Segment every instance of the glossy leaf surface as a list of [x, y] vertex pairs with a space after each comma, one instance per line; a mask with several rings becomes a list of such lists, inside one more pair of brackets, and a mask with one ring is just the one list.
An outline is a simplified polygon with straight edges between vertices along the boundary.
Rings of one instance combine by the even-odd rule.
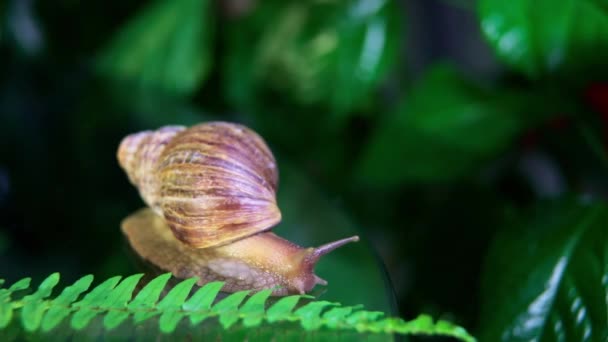
[[541, 204], [506, 225], [501, 233], [497, 236], [487, 261], [483, 286], [484, 296], [481, 318], [481, 341], [605, 341], [608, 336], [608, 229], [608, 208], [603, 204], [586, 204], [571, 199], [558, 202]]

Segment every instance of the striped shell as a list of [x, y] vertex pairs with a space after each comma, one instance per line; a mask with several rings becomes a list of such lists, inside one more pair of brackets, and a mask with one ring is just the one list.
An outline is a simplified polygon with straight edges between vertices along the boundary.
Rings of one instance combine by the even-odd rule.
[[275, 159], [265, 142], [259, 135], [242, 125], [220, 122], [211, 122], [186, 128], [181, 126], [167, 126], [154, 131], [147, 131], [129, 135], [121, 142], [118, 152], [119, 163], [126, 172], [131, 182], [136, 186], [147, 205], [166, 220], [176, 238], [190, 246], [197, 248], [220, 246], [269, 229], [281, 221], [281, 215], [276, 203], [276, 192], [278, 180], [278, 172]]

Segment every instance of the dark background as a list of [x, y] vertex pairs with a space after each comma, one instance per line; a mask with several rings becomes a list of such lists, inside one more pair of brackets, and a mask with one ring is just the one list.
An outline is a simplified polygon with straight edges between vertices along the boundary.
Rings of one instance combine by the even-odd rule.
[[[408, 319], [421, 311], [453, 320], [473, 331], [479, 331], [483, 273], [492, 240], [507, 220], [545, 200], [565, 197], [601, 199], [606, 190], [605, 119], [608, 113], [605, 59], [607, 29], [603, 26], [581, 28], [580, 18], [608, 20], [605, 3], [588, 0], [573, 8], [566, 34], [554, 23], [550, 4], [519, 0], [511, 5], [484, 10], [477, 2], [464, 0], [354, 1], [207, 1], [178, 0], [174, 6], [146, 1], [60, 1], [7, 0], [0, 3], [0, 275], [10, 282], [27, 275], [39, 280], [57, 270], [67, 282], [92, 272], [98, 279], [138, 271], [127, 256], [118, 222], [143, 204], [115, 160], [117, 145], [126, 134], [170, 124], [190, 124], [210, 120], [236, 121], [252, 127], [266, 139], [280, 162], [319, 189], [320, 199], [348, 217], [385, 266], [396, 297], [397, 313]], [[531, 13], [520, 29], [530, 28], [530, 40], [500, 41], [484, 23], [501, 11], [523, 12]], [[376, 64], [358, 64], [364, 57]]]

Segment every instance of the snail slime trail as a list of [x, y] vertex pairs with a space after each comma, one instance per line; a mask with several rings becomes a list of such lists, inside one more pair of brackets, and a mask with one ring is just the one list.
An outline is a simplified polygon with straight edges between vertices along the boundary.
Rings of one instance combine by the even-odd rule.
[[276, 202], [278, 171], [275, 158], [265, 142], [257, 133], [242, 125], [222, 122], [211, 122], [190, 127], [166, 126], [154, 131], [145, 131], [127, 136], [120, 144], [117, 155], [119, 163], [149, 208], [140, 210], [125, 219], [121, 226], [131, 246], [141, 257], [178, 278], [199, 277], [199, 285], [215, 280], [224, 281], [223, 291], [229, 291], [273, 289], [273, 295], [279, 296], [310, 291], [316, 284], [327, 285], [326, 281], [314, 274], [314, 267], [321, 256], [347, 243], [358, 241], [357, 235], [313, 248], [303, 248], [272, 233], [270, 229], [281, 221], [281, 214]]

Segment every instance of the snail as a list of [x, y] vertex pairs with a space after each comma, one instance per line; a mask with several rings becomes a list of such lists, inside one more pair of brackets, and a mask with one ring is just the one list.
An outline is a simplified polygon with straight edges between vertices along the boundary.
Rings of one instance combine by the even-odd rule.
[[262, 138], [252, 130], [239, 124], [220, 122], [210, 122], [189, 127], [179, 126], [166, 126], [154, 131], [146, 131], [129, 135], [121, 141], [117, 155], [119, 163], [149, 208], [140, 210], [123, 221], [121, 227], [130, 244], [139, 256], [160, 268], [172, 272], [177, 278], [198, 277], [198, 285], [216, 280], [225, 281], [223, 292], [272, 289], [272, 295], [304, 294], [318, 284], [327, 285], [326, 281], [314, 274], [314, 267], [321, 256], [347, 243], [359, 240], [358, 235], [329, 243], [316, 248], [303, 248], [272, 233], [270, 229], [281, 221], [281, 213], [276, 202], [278, 171], [274, 156]]

